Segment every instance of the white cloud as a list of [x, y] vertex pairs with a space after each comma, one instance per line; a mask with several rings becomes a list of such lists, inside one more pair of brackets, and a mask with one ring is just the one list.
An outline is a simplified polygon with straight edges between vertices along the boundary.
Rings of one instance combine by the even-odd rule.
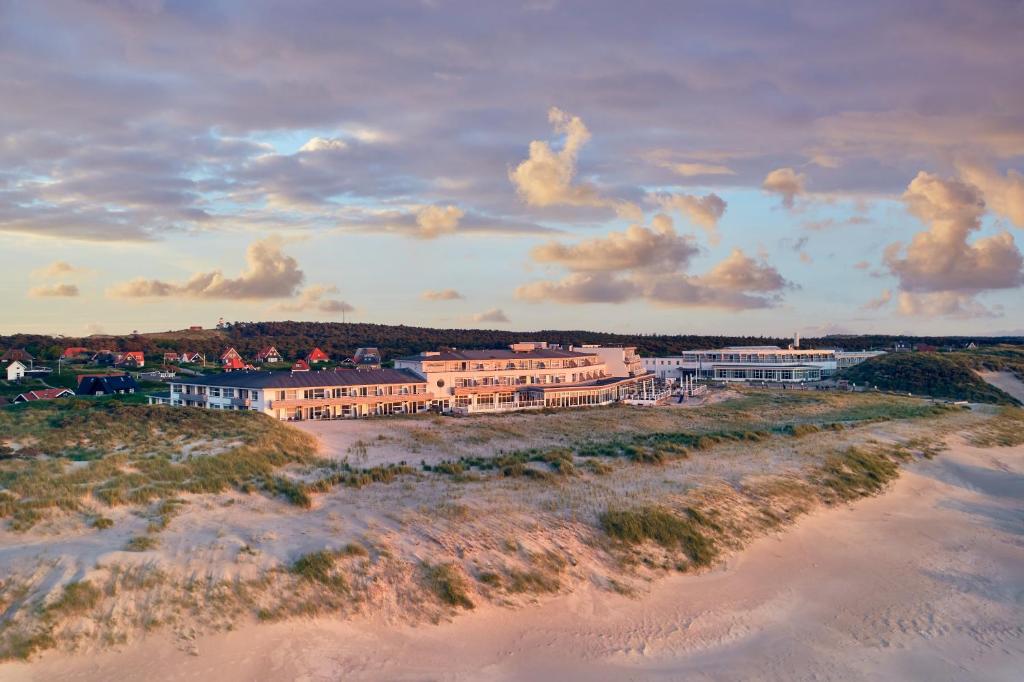
[[470, 316], [469, 321], [474, 322], [505, 323], [509, 323], [510, 321], [506, 314], [500, 308], [493, 308], [483, 312], [474, 314]]
[[340, 138], [327, 138], [318, 136], [310, 139], [298, 150], [302, 152], [343, 151], [349, 147], [348, 143], [344, 140]]
[[690, 163], [684, 162], [679, 163], [666, 163], [665, 167], [669, 168], [680, 175], [686, 177], [690, 177], [704, 175], [736, 175], [735, 171], [724, 165], [707, 163], [695, 162]]
[[455, 232], [458, 228], [461, 220], [465, 215], [463, 210], [454, 205], [442, 206], [431, 205], [420, 208], [416, 213], [416, 223], [418, 227], [418, 236], [428, 239]]
[[115, 286], [107, 292], [114, 297], [131, 298], [180, 296], [190, 298], [231, 299], [262, 299], [291, 297], [304, 280], [304, 275], [296, 260], [282, 252], [282, 240], [276, 236], [254, 242], [248, 247], [246, 255], [247, 267], [237, 278], [226, 277], [221, 270], [195, 274], [185, 282], [177, 283], [152, 279], [138, 278]]
[[717, 229], [719, 221], [727, 208], [727, 203], [716, 194], [710, 193], [702, 196], [683, 194], [676, 194], [654, 195], [654, 198], [665, 211], [676, 210], [683, 214], [692, 222], [707, 232], [711, 244], [717, 244], [720, 239]]
[[960, 164], [959, 169], [962, 179], [976, 186], [982, 191], [986, 203], [993, 212], [1008, 219], [1017, 227], [1024, 228], [1024, 174], [1010, 168], [1005, 176], [1001, 175], [991, 167], [979, 164]]
[[797, 172], [792, 168], [784, 167], [773, 170], [767, 174], [762, 184], [762, 188], [767, 191], [781, 196], [783, 205], [787, 208], [793, 208], [796, 197], [806, 194], [806, 175]]
[[430, 301], [443, 301], [460, 300], [464, 298], [462, 294], [456, 290], [448, 288], [450, 289], [436, 290], [430, 290], [424, 291], [421, 295], [422, 299]]
[[80, 293], [77, 285], [64, 283], [49, 285], [42, 285], [30, 289], [28, 293], [29, 297], [38, 298], [61, 297], [77, 297]]
[[893, 295], [891, 290], [886, 289], [877, 297], [868, 301], [860, 307], [863, 310], [879, 310], [887, 306], [892, 301]]
[[307, 286], [293, 301], [277, 305], [277, 309], [282, 311], [291, 312], [314, 311], [331, 314], [352, 312], [356, 309], [345, 301], [327, 297], [331, 295], [338, 294], [339, 290], [336, 286], [316, 285]]

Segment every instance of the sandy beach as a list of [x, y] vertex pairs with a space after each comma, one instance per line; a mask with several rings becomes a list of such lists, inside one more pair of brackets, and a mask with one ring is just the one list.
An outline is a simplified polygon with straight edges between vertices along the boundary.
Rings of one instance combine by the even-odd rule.
[[439, 625], [403, 626], [374, 621], [294, 620], [203, 637], [189, 654], [170, 636], [155, 633], [126, 649], [81, 656], [49, 652], [31, 664], [10, 664], [0, 669], [4, 680], [332, 680], [339, 679], [440, 680], [853, 679], [1018, 680], [1024, 659], [1024, 447], [977, 449], [955, 440], [941, 457], [911, 465], [886, 495], [813, 513], [783, 532], [761, 539], [708, 574], [667, 577], [633, 598], [590, 587], [514, 610], [488, 606]]

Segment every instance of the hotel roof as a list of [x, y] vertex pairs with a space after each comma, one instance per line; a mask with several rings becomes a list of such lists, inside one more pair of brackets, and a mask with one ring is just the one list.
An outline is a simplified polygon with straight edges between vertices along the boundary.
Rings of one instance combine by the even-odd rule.
[[465, 361], [498, 360], [541, 359], [570, 359], [586, 357], [594, 357], [597, 353], [572, 351], [550, 348], [543, 348], [526, 351], [514, 351], [510, 349], [464, 350], [446, 350], [438, 352], [404, 357], [398, 359], [409, 361]]
[[406, 370], [384, 369], [365, 370], [341, 369], [335, 370], [293, 372], [277, 371], [241, 371], [198, 377], [186, 377], [176, 378], [173, 383], [179, 384], [213, 386], [256, 389], [281, 388], [302, 388], [359, 385], [424, 383], [425, 380]]

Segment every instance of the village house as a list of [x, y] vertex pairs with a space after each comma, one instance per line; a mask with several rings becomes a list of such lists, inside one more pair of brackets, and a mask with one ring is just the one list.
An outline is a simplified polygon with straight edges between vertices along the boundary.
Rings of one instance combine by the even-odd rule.
[[369, 348], [358, 348], [351, 361], [353, 366], [359, 369], [379, 369], [381, 366], [381, 354], [377, 348], [367, 347]]
[[7, 381], [17, 381], [22, 379], [28, 369], [23, 363], [17, 360], [14, 360], [7, 365], [6, 370]]
[[74, 397], [75, 393], [69, 389], [65, 388], [49, 388], [30, 391], [17, 395], [12, 402], [16, 403], [31, 402], [41, 400], [48, 400], [66, 397]]
[[87, 360], [90, 356], [90, 350], [84, 347], [66, 347], [62, 353], [61, 359], [66, 361], [77, 360]]
[[266, 346], [257, 353], [255, 361], [257, 363], [276, 363], [280, 362], [284, 359], [274, 346]]
[[310, 371], [310, 366], [305, 360], [300, 358], [294, 362], [290, 370], [293, 372], [303, 372]]
[[428, 411], [433, 399], [424, 379], [409, 371], [385, 369], [359, 371], [338, 369], [332, 370], [293, 372], [248, 371], [198, 377], [179, 377], [172, 381], [168, 393], [149, 396], [149, 403], [224, 410], [250, 410], [259, 411], [281, 420], [339, 419], [396, 414], [413, 414]]
[[230, 347], [224, 351], [220, 357], [220, 361], [222, 365], [227, 366], [231, 365], [233, 366], [241, 363], [244, 367], [244, 361], [241, 356], [234, 347]]
[[305, 358], [306, 362], [311, 366], [318, 363], [330, 362], [330, 356], [323, 351], [319, 347], [315, 347]]
[[179, 359], [179, 355], [175, 352], [164, 352], [163, 355], [163, 364], [172, 364], [177, 363]]
[[28, 368], [33, 367], [34, 357], [24, 349], [8, 349], [0, 358], [0, 364], [5, 364], [16, 361], [20, 362]]
[[100, 395], [131, 394], [137, 392], [139, 387], [136, 381], [129, 376], [122, 374], [91, 374], [87, 375], [79, 375], [76, 395], [88, 395], [92, 396]]
[[187, 351], [180, 354], [180, 363], [195, 364], [205, 363], [205, 357], [203, 354], [196, 352], [191, 352]]
[[145, 364], [145, 358], [142, 351], [127, 351], [122, 353], [117, 354], [114, 364], [116, 366], [136, 368], [142, 368]]
[[[603, 405], [625, 400], [647, 401], [655, 395], [654, 376], [643, 371], [633, 349], [590, 347], [568, 350], [542, 342], [513, 343], [508, 349], [478, 350], [440, 350], [395, 360], [395, 368], [410, 370], [425, 379], [430, 390], [436, 393], [434, 407], [440, 411], [464, 414], [546, 408]], [[615, 374], [609, 368], [609, 361], [614, 365]]]

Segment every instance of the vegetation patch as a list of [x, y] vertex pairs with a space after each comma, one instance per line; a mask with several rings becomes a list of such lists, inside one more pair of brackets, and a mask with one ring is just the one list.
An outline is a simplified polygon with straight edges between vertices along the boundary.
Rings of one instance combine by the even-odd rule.
[[469, 596], [470, 588], [468, 582], [454, 563], [442, 563], [437, 565], [424, 564], [423, 568], [426, 586], [444, 603], [456, 607], [467, 609], [473, 609], [475, 605]]
[[823, 489], [826, 500], [839, 501], [848, 501], [881, 492], [888, 483], [899, 476], [899, 464], [889, 455], [883, 452], [874, 452], [856, 448], [850, 448], [844, 452], [830, 456], [820, 468], [816, 477]]
[[651, 541], [667, 549], [680, 549], [695, 566], [707, 566], [716, 558], [717, 552], [714, 542], [705, 532], [704, 525], [691, 516], [684, 518], [662, 507], [646, 506], [633, 509], [610, 509], [600, 515], [600, 525], [607, 535], [625, 544], [638, 544]]
[[80, 614], [92, 609], [98, 604], [101, 597], [101, 590], [87, 581], [66, 583], [60, 597], [46, 608], [47, 614], [73, 615]]
[[892, 353], [872, 358], [843, 371], [841, 377], [860, 385], [865, 385], [885, 390], [974, 402], [1010, 405], [1020, 405], [1019, 401], [1000, 389], [982, 380], [971, 368], [969, 362], [964, 360], [964, 354], [919, 353]]
[[335, 570], [337, 553], [327, 550], [322, 550], [300, 556], [290, 567], [291, 573], [305, 580], [321, 584], [336, 590], [347, 591], [348, 585], [345, 577]]

